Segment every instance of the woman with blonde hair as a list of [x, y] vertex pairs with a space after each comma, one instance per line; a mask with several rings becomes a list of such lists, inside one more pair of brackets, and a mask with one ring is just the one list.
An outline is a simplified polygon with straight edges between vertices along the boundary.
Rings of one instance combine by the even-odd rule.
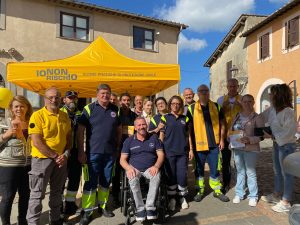
[[2, 198], [0, 202], [0, 214], [3, 225], [10, 225], [10, 218], [13, 201], [17, 191], [19, 196], [18, 208], [19, 210], [18, 225], [27, 225], [26, 216], [30, 192], [29, 185], [29, 180], [28, 173], [30, 170], [31, 157], [30, 156], [30, 142], [28, 139], [28, 124], [32, 111], [32, 106], [26, 98], [22, 96], [15, 96], [11, 101], [9, 105], [10, 118], [7, 120], [8, 129], [0, 134], [0, 174], [3, 174], [0, 177], [0, 194]]
[[143, 106], [142, 117], [145, 118], [147, 125], [148, 129], [149, 128], [151, 117], [152, 119], [152, 108], [153, 104], [152, 101], [149, 100], [151, 99], [145, 98], [143, 102]]
[[262, 118], [258, 116], [254, 109], [254, 97], [248, 93], [241, 98], [241, 105], [242, 107], [241, 112], [239, 112], [233, 120], [231, 127], [229, 131], [229, 137], [232, 137], [234, 133], [238, 136], [240, 133], [241, 137], [238, 141], [242, 145], [235, 147], [231, 140], [230, 145], [232, 152], [233, 150], [234, 159], [237, 171], [237, 180], [235, 190], [235, 196], [232, 203], [240, 203], [240, 201], [244, 199], [245, 195], [245, 185], [247, 185], [249, 192], [248, 199], [249, 197], [249, 206], [255, 207], [257, 205], [258, 195], [258, 189], [256, 171], [256, 165], [258, 154], [260, 150], [259, 142], [264, 139], [262, 138], [264, 137], [256, 136], [255, 128], [260, 128], [264, 126], [264, 122]]

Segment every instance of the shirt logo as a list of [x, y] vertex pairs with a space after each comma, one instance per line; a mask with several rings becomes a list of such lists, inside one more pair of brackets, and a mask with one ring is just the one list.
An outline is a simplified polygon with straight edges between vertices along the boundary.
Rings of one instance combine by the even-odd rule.
[[135, 149], [140, 148], [140, 146], [133, 146], [135, 147], [131, 147], [130, 150], [134, 150]]
[[149, 147], [152, 148], [154, 148], [154, 143], [149, 143]]
[[114, 118], [116, 117], [116, 113], [115, 112], [111, 112], [111, 117]]
[[185, 125], [186, 124], [184, 120], [181, 120], [181, 124]]

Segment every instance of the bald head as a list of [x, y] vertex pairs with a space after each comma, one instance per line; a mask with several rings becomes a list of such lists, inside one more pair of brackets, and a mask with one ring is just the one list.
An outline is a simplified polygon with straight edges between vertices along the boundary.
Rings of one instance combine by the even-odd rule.
[[200, 102], [206, 105], [208, 103], [209, 99], [209, 89], [207, 85], [204, 84], [200, 85], [197, 89], [197, 91], [199, 99]]

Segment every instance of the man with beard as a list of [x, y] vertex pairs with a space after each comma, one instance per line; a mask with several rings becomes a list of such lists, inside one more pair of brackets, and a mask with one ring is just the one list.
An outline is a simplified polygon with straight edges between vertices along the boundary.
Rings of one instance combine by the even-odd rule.
[[67, 113], [71, 121], [72, 129], [72, 141], [71, 154], [68, 160], [68, 165], [67, 163], [68, 171], [68, 180], [67, 191], [65, 197], [65, 202], [64, 215], [71, 215], [75, 214], [78, 207], [75, 203], [76, 197], [78, 190], [80, 182], [81, 170], [81, 165], [78, 160], [78, 152], [76, 135], [78, 126], [78, 120], [82, 113], [77, 109], [78, 97], [77, 92], [70, 90], [65, 93], [65, 97], [63, 98], [64, 106], [60, 109], [64, 112]]
[[50, 184], [50, 190], [49, 203], [50, 211], [49, 213], [50, 225], [61, 225], [64, 223], [60, 218], [60, 209], [62, 202], [61, 191], [65, 182], [67, 173], [67, 159], [70, 153], [71, 143], [71, 123], [67, 114], [59, 110], [61, 95], [59, 91], [54, 87], [51, 87], [46, 90], [44, 95], [45, 107], [33, 113], [30, 119], [28, 132], [30, 136], [31, 134], [32, 156], [31, 171], [29, 172], [30, 198], [28, 205], [27, 220], [29, 225], [39, 225], [42, 211], [42, 201], [45, 197], [46, 188], [49, 182]]
[[[132, 135], [133, 135], [134, 131], [134, 121], [137, 116], [135, 113], [130, 110], [131, 97], [128, 93], [124, 93], [120, 95], [120, 105], [121, 107], [118, 112], [119, 116], [122, 126], [122, 136], [120, 149], [122, 148], [122, 144], [125, 140], [127, 138]], [[114, 175], [112, 179], [112, 189], [113, 201], [116, 208], [120, 205], [119, 199], [120, 187], [120, 177], [121, 169], [119, 161], [120, 161], [120, 152], [118, 152], [118, 156], [116, 160], [115, 165]]]
[[118, 106], [119, 106], [119, 102], [118, 97], [116, 93], [111, 93], [110, 102], [115, 105]]
[[[139, 117], [134, 120], [134, 127], [136, 134], [126, 139], [122, 149], [120, 163], [124, 169], [129, 180], [129, 184], [132, 191], [136, 207], [136, 221], [143, 221], [147, 218], [149, 220], [156, 219], [157, 217], [155, 202], [160, 182], [160, 169], [163, 163], [164, 158], [164, 154], [162, 146], [156, 134], [150, 136], [147, 132], [147, 124], [144, 118]], [[141, 175], [150, 180], [148, 193], [147, 194], [146, 207], [143, 201], [140, 186], [140, 181]]]

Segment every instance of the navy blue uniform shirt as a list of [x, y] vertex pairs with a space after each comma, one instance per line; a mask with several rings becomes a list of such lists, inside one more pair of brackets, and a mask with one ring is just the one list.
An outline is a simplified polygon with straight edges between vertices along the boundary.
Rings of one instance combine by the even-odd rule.
[[159, 113], [156, 114], [156, 115], [151, 118], [148, 130], [151, 131], [157, 128], [157, 127], [161, 120], [161, 116], [163, 116]]
[[[86, 139], [87, 153], [113, 153], [116, 149], [117, 129], [120, 124], [120, 120], [118, 114], [118, 107], [110, 103], [105, 110], [97, 101], [88, 105], [84, 108], [81, 116], [78, 122], [86, 127]], [[89, 107], [90, 114], [86, 108]]]
[[129, 158], [129, 164], [131, 165], [138, 170], [143, 172], [154, 165], [155, 164], [157, 159], [157, 155], [156, 151], [161, 150], [162, 150], [162, 145], [158, 138], [159, 137], [155, 134], [151, 135], [152, 136], [147, 136], [145, 140], [143, 141], [138, 140], [136, 134], [126, 139], [123, 145], [122, 152], [120, 153], [124, 154], [128, 154]]
[[164, 141], [163, 142], [165, 151], [167, 156], [174, 155], [182, 155], [187, 154], [188, 146], [187, 147], [188, 127], [189, 120], [186, 115], [185, 117], [184, 115], [179, 115], [177, 119], [173, 114], [169, 113], [168, 113], [161, 118], [161, 122], [165, 124], [165, 126], [161, 131], [165, 133]]
[[[212, 123], [210, 115], [208, 103], [206, 106], [201, 106], [203, 114], [205, 125], [207, 135], [208, 145], [210, 147], [218, 147], [216, 146], [220, 143], [216, 143], [215, 139], [214, 134]], [[222, 108], [220, 108], [219, 113], [219, 120], [224, 120], [225, 117], [223, 112]], [[190, 115], [190, 112], [188, 112], [188, 116], [190, 119], [193, 118], [193, 115]], [[194, 113], [194, 109], [195, 105], [192, 105], [192, 113]], [[214, 103], [216, 106], [218, 109], [218, 104], [216, 103]], [[193, 125], [193, 123], [191, 120], [191, 124]], [[194, 139], [193, 142], [194, 144]]]

